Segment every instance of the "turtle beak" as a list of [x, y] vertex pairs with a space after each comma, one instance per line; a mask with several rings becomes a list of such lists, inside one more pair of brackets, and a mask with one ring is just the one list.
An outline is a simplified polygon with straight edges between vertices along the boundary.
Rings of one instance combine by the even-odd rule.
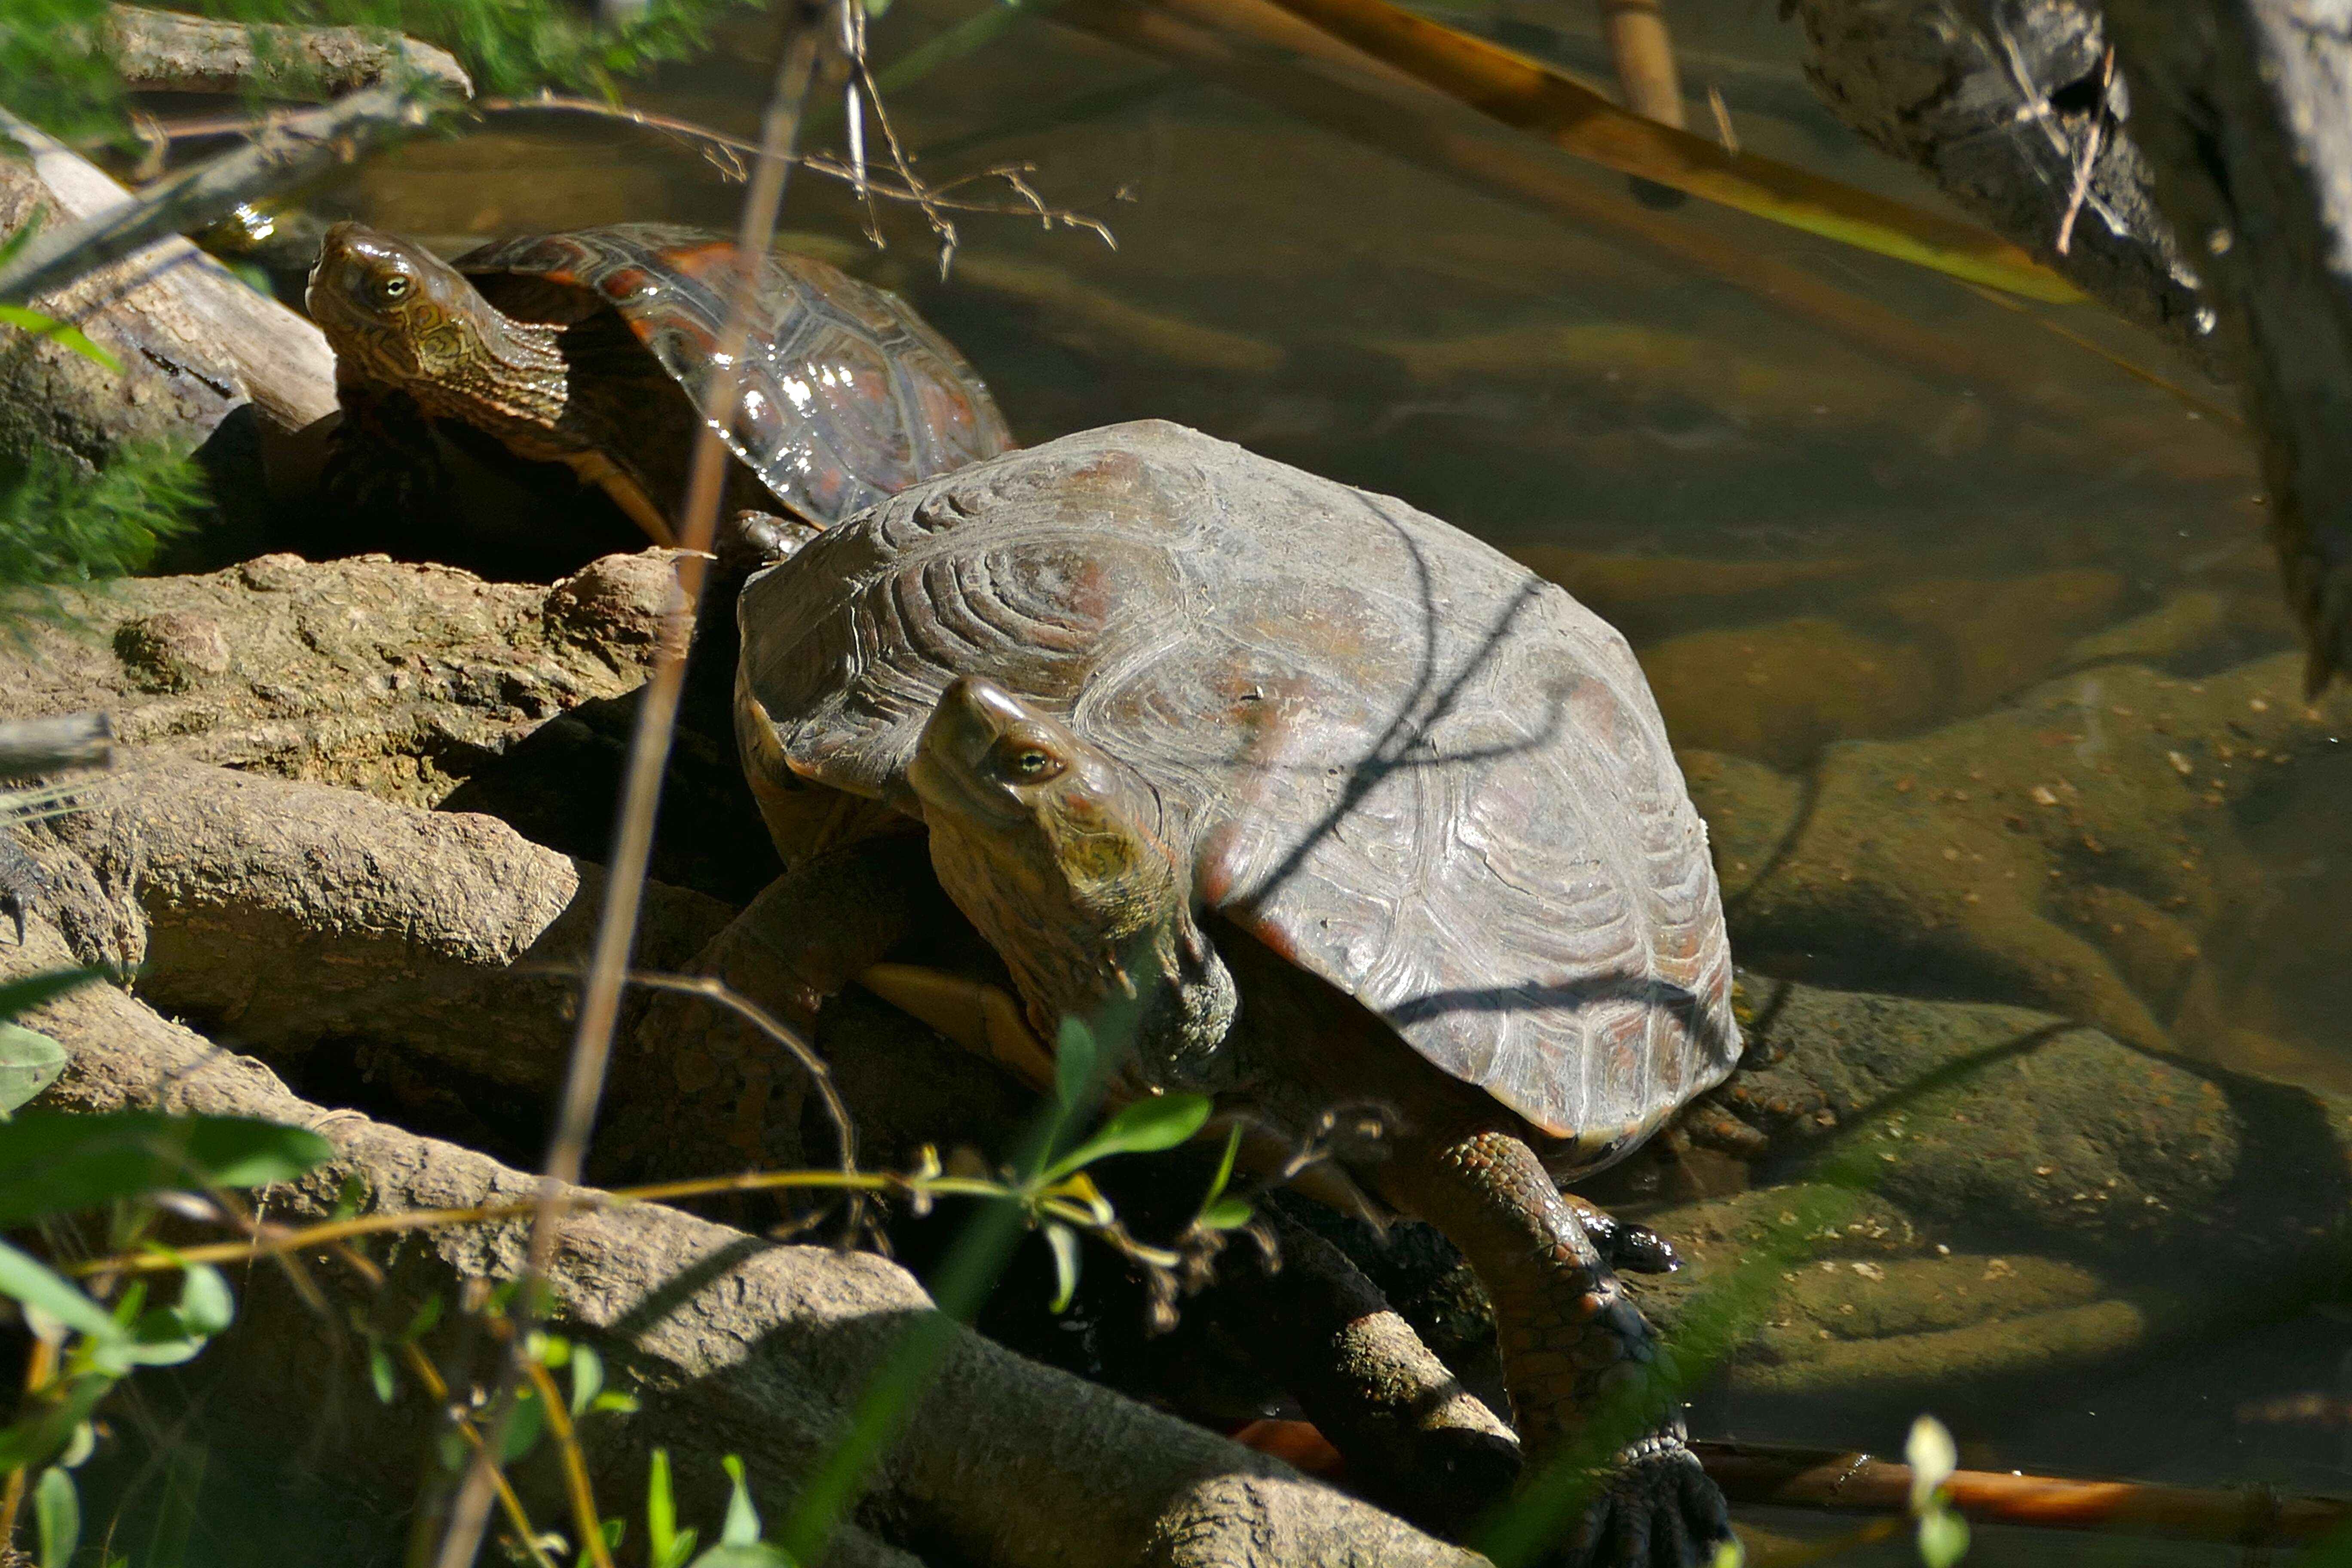
[[952, 681], [942, 694], [924, 729], [918, 752], [906, 774], [906, 781], [923, 805], [955, 812], [982, 811], [992, 816], [1003, 816], [1011, 803], [1002, 789], [990, 784], [984, 766], [991, 752], [1010, 728], [1029, 715], [1015, 698], [992, 681], [964, 676]]

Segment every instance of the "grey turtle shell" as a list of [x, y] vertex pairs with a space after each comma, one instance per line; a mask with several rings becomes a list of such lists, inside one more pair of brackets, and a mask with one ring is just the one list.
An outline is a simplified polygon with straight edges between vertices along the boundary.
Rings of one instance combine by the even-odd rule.
[[1418, 1053], [1574, 1147], [1567, 1164], [1611, 1158], [1730, 1071], [1739, 1051], [1720, 897], [1704, 837], [1646, 684], [1622, 637], [1559, 589], [1462, 531], [1397, 501], [1330, 482], [1172, 424], [1146, 421], [1078, 434], [920, 484], [835, 529], [750, 584], [741, 600], [742, 689], [763, 706], [774, 735], [744, 739], [808, 780], [919, 810], [903, 781], [930, 709], [954, 676], [986, 676], [1136, 768], [1160, 795], [1163, 840], [1192, 858], [1196, 898], [1381, 1014]]

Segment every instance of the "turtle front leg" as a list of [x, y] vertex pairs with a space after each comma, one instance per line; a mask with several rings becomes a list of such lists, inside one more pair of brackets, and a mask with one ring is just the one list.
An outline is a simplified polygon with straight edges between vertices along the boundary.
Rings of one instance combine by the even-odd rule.
[[[801, 1163], [799, 1131], [807, 1072], [792, 1053], [739, 1014], [700, 995], [656, 993], [616, 1050], [605, 1122], [597, 1138], [601, 1180], [667, 1179]], [[761, 892], [698, 957], [693, 967], [807, 1037], [821, 1005], [887, 953], [919, 916], [929, 874], [920, 835], [898, 834], [863, 839], [811, 857]]]
[[[1528, 1144], [1506, 1132], [1486, 1131], [1449, 1141], [1407, 1141], [1377, 1173], [1384, 1196], [1437, 1226], [1469, 1260], [1493, 1301], [1515, 1426], [1529, 1457], [1526, 1476], [1539, 1485], [1549, 1461], [1573, 1448], [1616, 1397], [1657, 1398], [1643, 1387], [1659, 1369], [1662, 1347], [1609, 1269], [1581, 1221]], [[1567, 1556], [1573, 1563], [1628, 1568], [1702, 1563], [1711, 1544], [1729, 1533], [1726, 1504], [1686, 1447], [1680, 1416], [1670, 1406], [1643, 1411], [1641, 1436], [1608, 1459], [1604, 1493], [1590, 1507]]]

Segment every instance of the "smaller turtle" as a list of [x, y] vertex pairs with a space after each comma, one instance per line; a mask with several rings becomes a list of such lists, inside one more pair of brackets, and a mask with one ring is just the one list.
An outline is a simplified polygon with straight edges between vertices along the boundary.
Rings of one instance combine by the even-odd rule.
[[[308, 286], [308, 309], [334, 348], [353, 439], [337, 450], [386, 438], [414, 439], [418, 420], [486, 434], [515, 457], [562, 465], [601, 490], [656, 543], [674, 543], [695, 440], [720, 361], [732, 241], [676, 225], [625, 224], [494, 242], [451, 263], [395, 237], [348, 221], [329, 228]], [[726, 504], [821, 528], [922, 479], [1011, 447], [1007, 426], [972, 367], [902, 301], [809, 257], [773, 252], [760, 278], [737, 418], [725, 438], [734, 459]]]

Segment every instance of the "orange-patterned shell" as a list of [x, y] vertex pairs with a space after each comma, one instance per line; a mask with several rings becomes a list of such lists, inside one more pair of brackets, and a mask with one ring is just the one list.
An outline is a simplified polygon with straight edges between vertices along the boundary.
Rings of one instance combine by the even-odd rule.
[[[1010, 430], [979, 375], [950, 344], [902, 301], [812, 258], [776, 251], [761, 277], [738, 419], [726, 437], [730, 448], [789, 509], [822, 525], [856, 513], [913, 482], [1012, 447]], [[699, 407], [708, 396], [725, 321], [724, 276], [733, 264], [732, 243], [709, 232], [675, 226], [632, 223], [509, 240], [472, 252], [456, 264], [467, 276], [525, 275], [593, 291], [624, 318], [638, 339]]]

